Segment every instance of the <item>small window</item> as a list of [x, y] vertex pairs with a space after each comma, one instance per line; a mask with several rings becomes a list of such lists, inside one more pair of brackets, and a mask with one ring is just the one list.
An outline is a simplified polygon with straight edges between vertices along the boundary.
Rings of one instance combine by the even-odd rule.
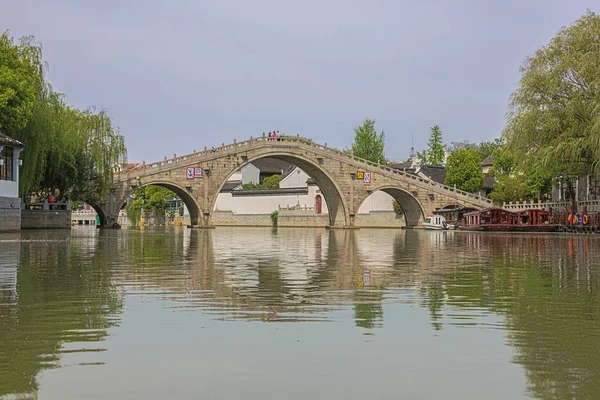
[[2, 165], [0, 165], [0, 180], [7, 180], [11, 181], [15, 180], [14, 173], [14, 153], [13, 148], [9, 147], [5, 147], [0, 153], [0, 160], [2, 160]]

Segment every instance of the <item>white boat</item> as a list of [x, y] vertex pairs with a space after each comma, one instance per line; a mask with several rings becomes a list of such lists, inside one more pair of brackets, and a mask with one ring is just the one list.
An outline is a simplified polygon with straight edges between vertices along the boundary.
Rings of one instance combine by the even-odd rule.
[[423, 223], [423, 226], [425, 230], [448, 230], [449, 226], [446, 221], [444, 217], [439, 215], [428, 215]]

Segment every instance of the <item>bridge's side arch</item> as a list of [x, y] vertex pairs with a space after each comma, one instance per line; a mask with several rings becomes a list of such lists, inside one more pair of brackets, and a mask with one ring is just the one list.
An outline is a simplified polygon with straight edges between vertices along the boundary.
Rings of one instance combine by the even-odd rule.
[[[88, 203], [94, 210], [97, 213], [100, 223], [101, 226], [108, 226], [109, 220], [108, 222], [107, 216], [103, 208], [98, 204], [94, 202], [90, 202], [92, 203]], [[116, 222], [118, 221], [113, 221]]]
[[[386, 193], [396, 200], [402, 208], [407, 227], [414, 227], [424, 220], [425, 209], [417, 198], [416, 198], [410, 193], [400, 188], [391, 186], [380, 186], [372, 189], [372, 192], [381, 191]], [[357, 209], [364, 203], [371, 194], [371, 192], [361, 199]]]
[[213, 208], [217, 196], [220, 192], [230, 177], [244, 165], [263, 158], [273, 158], [281, 160], [297, 166], [308, 174], [315, 182], [320, 189], [328, 208], [330, 224], [330, 227], [350, 225], [350, 221], [348, 207], [342, 190], [339, 185], [327, 171], [314, 161], [301, 155], [280, 151], [267, 151], [251, 157], [242, 165], [235, 168], [227, 172], [221, 182], [219, 183], [218, 188], [213, 198]]
[[138, 187], [128, 192], [126, 197], [122, 201], [126, 202], [135, 189], [146, 186], [153, 185], [164, 187], [174, 192], [183, 202], [187, 207], [190, 217], [190, 224], [193, 226], [201, 225], [203, 212], [201, 207], [195, 197], [193, 197], [189, 191], [175, 183], [161, 180], [154, 180], [150, 177], [142, 182]]

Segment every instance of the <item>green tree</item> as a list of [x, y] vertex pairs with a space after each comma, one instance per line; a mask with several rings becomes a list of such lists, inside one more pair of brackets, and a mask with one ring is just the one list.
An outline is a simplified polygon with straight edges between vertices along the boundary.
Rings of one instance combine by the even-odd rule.
[[242, 184], [241, 189], [244, 190], [255, 190], [262, 189], [262, 187], [260, 184], [253, 182], [247, 182], [249, 183]]
[[54, 92], [43, 76], [44, 64], [42, 60], [41, 46], [31, 37], [23, 37], [16, 44], [7, 32], [0, 36], [0, 129], [24, 143], [26, 148], [22, 154], [23, 166], [20, 170], [20, 197], [26, 197], [31, 194], [44, 196], [53, 191], [58, 199], [65, 198], [94, 202], [105, 194], [110, 184], [115, 167], [125, 160], [126, 152], [123, 138], [113, 126], [106, 112], [92, 109], [80, 110], [67, 104], [65, 95]]
[[498, 179], [505, 175], [509, 176], [516, 172], [517, 165], [518, 167], [516, 156], [511, 152], [507, 150], [498, 150], [493, 153], [494, 160], [493, 164], [489, 171], [489, 174], [496, 179]]
[[417, 156], [420, 160], [423, 165], [436, 166], [444, 166], [445, 152], [446, 146], [443, 142], [442, 133], [438, 125], [431, 128], [431, 134], [429, 138], [427, 150], [421, 152], [417, 152]]
[[501, 202], [512, 202], [526, 200], [539, 200], [551, 190], [551, 177], [543, 172], [530, 167], [525, 163], [519, 163], [515, 155], [509, 150], [504, 149], [493, 152], [494, 161], [489, 173], [495, 179], [494, 188], [490, 196], [494, 201]]
[[379, 162], [383, 164], [386, 162], [384, 150], [385, 134], [383, 130], [379, 134], [375, 128], [375, 121], [367, 118], [361, 126], [355, 128], [355, 137], [351, 149], [352, 154], [357, 157], [365, 159], [374, 162]]
[[504, 148], [505, 144], [505, 140], [501, 137], [502, 138], [497, 138], [493, 141], [483, 141], [478, 144], [471, 142], [467, 140], [458, 142], [452, 142], [447, 148], [448, 152], [451, 153], [460, 150], [472, 150], [477, 152], [479, 156], [481, 161], [485, 160], [488, 156], [493, 155], [494, 151]]
[[269, 188], [279, 188], [279, 183], [283, 177], [279, 174], [275, 174], [264, 179], [262, 184], [262, 188], [268, 189]]
[[380, 292], [364, 290], [362, 291], [356, 291], [354, 295], [354, 317], [356, 326], [367, 329], [381, 328], [383, 325], [383, 308], [382, 303], [383, 297]]
[[485, 160], [489, 156], [494, 156], [494, 152], [501, 150], [505, 147], [506, 143], [505, 139], [502, 137], [496, 139], [493, 141], [483, 141], [477, 146], [476, 150], [479, 156], [481, 161]]
[[549, 44], [537, 50], [535, 54], [527, 58], [521, 69], [521, 78], [517, 90], [512, 94], [507, 125], [504, 132], [510, 149], [521, 163], [527, 163], [529, 168], [537, 171], [543, 176], [563, 177], [572, 199], [574, 195], [572, 178], [585, 173], [600, 174], [600, 96], [600, 16], [589, 11], [571, 26], [561, 29]]
[[31, 117], [43, 84], [43, 65], [41, 57], [41, 48], [36, 44], [31, 36], [21, 38], [16, 44], [6, 31], [0, 37], [0, 129], [12, 136], [24, 128]]
[[455, 142], [451, 142], [450, 145], [447, 145], [447, 149], [449, 153], [450, 153], [461, 150], [472, 150], [477, 151], [479, 147], [478, 144], [472, 142], [468, 140], [462, 140], [464, 141]]
[[447, 173], [446, 175], [445, 184], [449, 186], [455, 186], [459, 189], [469, 192], [475, 192], [481, 189], [484, 183], [484, 176], [481, 170], [481, 162], [477, 153], [473, 150], [460, 150], [449, 154], [446, 164]]
[[138, 222], [143, 209], [145, 215], [153, 214], [155, 217], [160, 218], [164, 217], [167, 204], [167, 200], [176, 198], [176, 194], [169, 189], [155, 185], [149, 185], [137, 189], [134, 193], [134, 200], [127, 204], [126, 209], [129, 220], [134, 224]]
[[497, 178], [494, 184], [493, 189], [489, 197], [496, 202], [501, 203], [519, 201], [526, 199], [528, 196], [528, 191], [521, 177], [513, 175], [502, 175], [501, 177]]

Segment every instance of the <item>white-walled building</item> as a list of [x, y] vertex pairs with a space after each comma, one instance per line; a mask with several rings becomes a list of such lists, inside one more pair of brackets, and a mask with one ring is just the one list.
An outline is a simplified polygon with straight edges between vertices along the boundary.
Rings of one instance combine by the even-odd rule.
[[[327, 206], [318, 187], [310, 177], [301, 169], [284, 161], [268, 158], [264, 158], [245, 165], [229, 179], [222, 189], [217, 198], [214, 211], [225, 211], [237, 214], [268, 214], [281, 208], [291, 208], [299, 206], [303, 208], [314, 208], [317, 214], [327, 214]], [[277, 174], [282, 176], [278, 189], [261, 189], [243, 190], [241, 185], [249, 183], [261, 183], [267, 177]]]
[[22, 143], [0, 132], [0, 231], [8, 231], [19, 230], [21, 227], [21, 200], [19, 197], [19, 185], [18, 181], [20, 161], [19, 156], [24, 147]]

